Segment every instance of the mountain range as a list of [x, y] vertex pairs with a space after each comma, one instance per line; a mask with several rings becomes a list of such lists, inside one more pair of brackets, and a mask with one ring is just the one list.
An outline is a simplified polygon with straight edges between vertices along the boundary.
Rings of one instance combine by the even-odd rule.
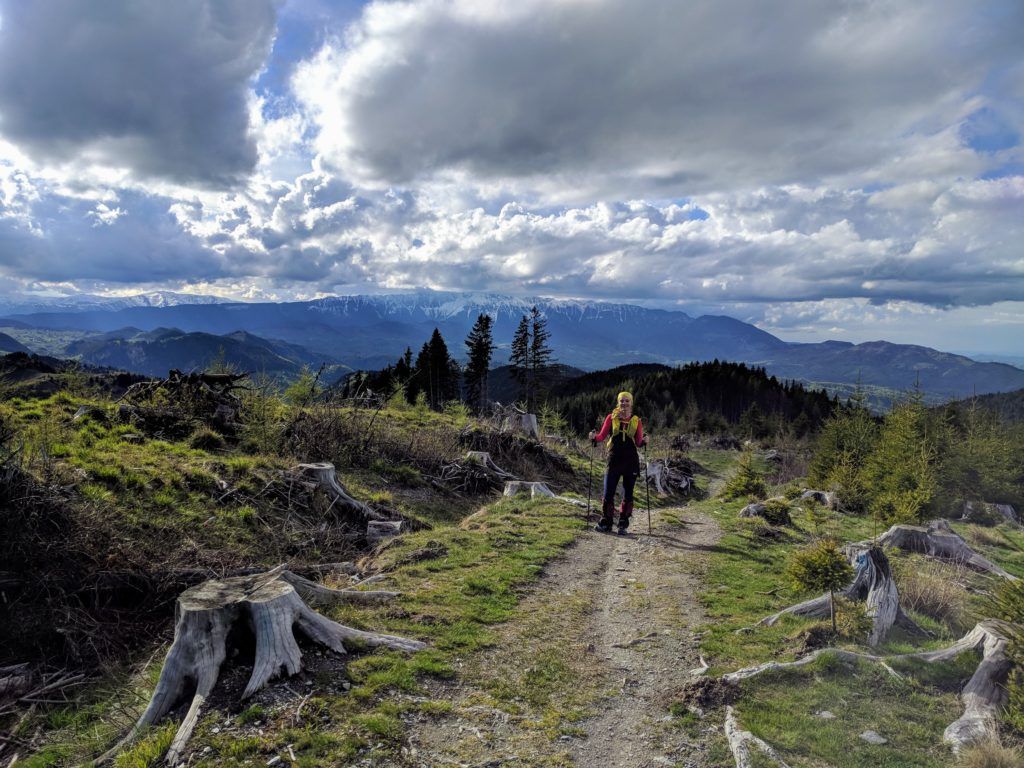
[[[314, 361], [336, 361], [352, 368], [378, 368], [394, 361], [409, 346], [415, 353], [436, 326], [457, 358], [463, 356], [462, 342], [480, 312], [494, 317], [495, 366], [506, 362], [510, 340], [522, 316], [535, 304], [547, 319], [551, 345], [559, 362], [589, 371], [645, 361], [673, 365], [692, 361], [720, 359], [762, 366], [775, 376], [828, 386], [840, 392], [858, 380], [869, 389], [908, 390], [917, 383], [936, 400], [1024, 388], [1024, 370], [1002, 363], [982, 362], [924, 347], [877, 341], [855, 344], [849, 342], [791, 343], [732, 317], [713, 315], [693, 317], [686, 313], [619, 303], [421, 291], [402, 294], [345, 296], [286, 303], [243, 303], [174, 294], [155, 300], [151, 297], [128, 306], [84, 302], [68, 307], [7, 314], [11, 319], [0, 323], [12, 336], [17, 325], [94, 334], [120, 333], [121, 342], [106, 340], [123, 349], [125, 340], [162, 347], [160, 366], [171, 361], [174, 345], [164, 337], [131, 341], [120, 329], [141, 333], [174, 328], [179, 347], [192, 349], [199, 340], [183, 338], [189, 333], [207, 334], [206, 346], [223, 345], [227, 359], [235, 332], [250, 334], [243, 339], [266, 348], [266, 354], [309, 365]], [[96, 364], [138, 366], [125, 349], [109, 350], [94, 336], [74, 352]], [[185, 361], [169, 367], [187, 367]], [[153, 346], [145, 348], [149, 360]]]

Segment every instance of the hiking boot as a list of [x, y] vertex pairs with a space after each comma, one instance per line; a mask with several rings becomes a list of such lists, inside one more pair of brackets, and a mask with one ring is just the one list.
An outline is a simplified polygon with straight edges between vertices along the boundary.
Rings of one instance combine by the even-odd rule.
[[605, 533], [609, 533], [612, 531], [612, 527], [603, 520], [596, 525], [595, 530], [599, 532]]
[[623, 501], [621, 505], [618, 523], [620, 532], [624, 532], [629, 525], [634, 506], [633, 501]]
[[619, 525], [617, 532], [618, 535], [623, 536], [627, 535], [627, 526], [623, 525]]

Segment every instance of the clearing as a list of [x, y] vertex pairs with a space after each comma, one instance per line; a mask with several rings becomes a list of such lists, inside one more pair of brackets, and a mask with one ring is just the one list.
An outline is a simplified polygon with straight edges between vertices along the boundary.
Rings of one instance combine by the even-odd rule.
[[699, 575], [720, 533], [714, 520], [685, 508], [652, 509], [653, 535], [647, 535], [646, 510], [639, 509], [628, 537], [593, 532], [582, 535], [562, 556], [550, 564], [534, 591], [521, 602], [514, 619], [502, 627], [498, 644], [467, 663], [455, 681], [437, 685], [431, 698], [454, 702], [446, 716], [420, 718], [408, 736], [407, 761], [410, 766], [518, 765], [707, 766], [706, 744], [695, 744], [674, 724], [670, 709], [673, 694], [700, 664], [695, 631], [705, 618], [698, 599]]

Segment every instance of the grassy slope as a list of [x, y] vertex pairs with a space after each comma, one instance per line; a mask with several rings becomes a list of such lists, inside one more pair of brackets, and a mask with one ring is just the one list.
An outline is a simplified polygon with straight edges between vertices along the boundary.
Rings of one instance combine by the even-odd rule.
[[[952, 755], [941, 743], [942, 730], [963, 711], [957, 693], [977, 665], [977, 657], [967, 653], [953, 664], [934, 666], [918, 664], [900, 667], [908, 676], [897, 682], [880, 669], [866, 663], [852, 667], [827, 658], [799, 671], [772, 673], [744, 683], [737, 710], [741, 724], [779, 749], [793, 767], [827, 765], [837, 768], [861, 768], [865, 766], [936, 767], [951, 765]], [[789, 661], [803, 654], [801, 634], [813, 621], [788, 617], [774, 626], [738, 633], [767, 615], [807, 597], [789, 590], [784, 574], [787, 555], [810, 538], [811, 525], [797, 516], [784, 541], [763, 541], [754, 535], [750, 526], [736, 518], [743, 501], [726, 502], [714, 497], [694, 505], [717, 520], [724, 534], [710, 558], [706, 592], [701, 596], [710, 619], [700, 646], [716, 674], [770, 660]], [[954, 525], [978, 550], [1016, 574], [1024, 576], [1024, 535], [1007, 527], [979, 531], [976, 526]], [[825, 527], [842, 542], [871, 538], [875, 528], [869, 519], [834, 516]], [[914, 616], [939, 637], [919, 647], [937, 647], [962, 634], [962, 627], [945, 625], [925, 616]], [[917, 649], [917, 643], [896, 635], [879, 650], [887, 654]], [[723, 474], [727, 473], [728, 456], [708, 454], [694, 457]], [[871, 728], [889, 739], [887, 746], [872, 746], [861, 740], [858, 735]], [[913, 565], [915, 558], [890, 551], [890, 560]], [[685, 717], [693, 736], [703, 733], [703, 723]], [[823, 720], [814, 714], [825, 709], [839, 716], [834, 720]], [[971, 575], [972, 586], [983, 590], [986, 579]], [[719, 739], [718, 752], [724, 764], [728, 761], [723, 739]], [[979, 604], [976, 597], [969, 607], [976, 612]], [[978, 615], [967, 617], [971, 626]]]

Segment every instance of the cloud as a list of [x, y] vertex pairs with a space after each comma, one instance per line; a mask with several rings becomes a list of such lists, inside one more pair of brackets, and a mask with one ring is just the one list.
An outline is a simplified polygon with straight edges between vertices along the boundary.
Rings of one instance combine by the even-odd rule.
[[[813, 185], [829, 177], [864, 173], [881, 166], [913, 178], [939, 171], [953, 177], [973, 168], [978, 158], [957, 136], [968, 96], [977, 94], [990, 74], [1017, 62], [1024, 29], [1024, 7], [1012, 0], [819, 3], [803, 0], [771, 4], [734, 0], [695, 5], [672, 0], [620, 3], [609, 0], [526, 0], [517, 4], [426, 0], [420, 2], [372, 3], [344, 41], [329, 44], [296, 71], [295, 92], [319, 125], [318, 150], [362, 183], [406, 184], [447, 175], [468, 184], [508, 179], [549, 199], [662, 197], [790, 183]], [[908, 162], [914, 147], [933, 137], [946, 146]], [[976, 116], [971, 125], [991, 135]]]
[[180, 183], [227, 187], [251, 172], [257, 161], [256, 142], [250, 133], [248, 103], [250, 83], [267, 57], [274, 34], [275, 10], [272, 0], [119, 0], [97, 3], [86, 0], [46, 0], [28, 3], [6, 0], [0, 9], [0, 133], [24, 149], [39, 165], [90, 164], [126, 169], [136, 177], [165, 179]]

